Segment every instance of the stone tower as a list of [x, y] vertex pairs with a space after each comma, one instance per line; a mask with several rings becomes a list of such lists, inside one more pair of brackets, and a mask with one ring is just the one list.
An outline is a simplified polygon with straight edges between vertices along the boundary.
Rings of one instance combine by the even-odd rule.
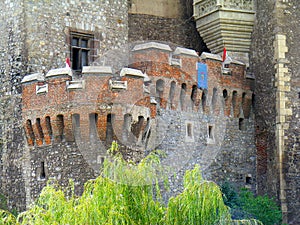
[[281, 205], [283, 216], [283, 222], [290, 224], [299, 224], [300, 220], [299, 213], [300, 205], [299, 172], [300, 167], [299, 160], [299, 87], [299, 73], [300, 69], [296, 59], [299, 58], [299, 13], [297, 9], [298, 2], [293, 0], [259, 1], [249, 0], [194, 0], [194, 15], [199, 33], [211, 51], [219, 54], [225, 46], [231, 56], [245, 62], [256, 79], [255, 94], [255, 112], [257, 159], [257, 190], [259, 194], [267, 193], [271, 196], [276, 196]]
[[258, 183], [258, 193], [262, 194], [267, 193], [272, 196], [277, 196], [281, 204], [281, 208], [283, 213], [283, 221], [289, 224], [300, 224], [300, 181], [299, 174], [300, 170], [299, 123], [299, 104], [300, 91], [299, 74], [300, 68], [297, 58], [299, 58], [299, 37], [300, 33], [299, 22], [300, 14], [298, 8], [298, 1], [294, 0], [277, 0], [275, 1], [257, 1], [256, 18], [252, 40], [251, 63], [251, 67], [256, 77], [256, 116], [258, 168], [257, 167]]

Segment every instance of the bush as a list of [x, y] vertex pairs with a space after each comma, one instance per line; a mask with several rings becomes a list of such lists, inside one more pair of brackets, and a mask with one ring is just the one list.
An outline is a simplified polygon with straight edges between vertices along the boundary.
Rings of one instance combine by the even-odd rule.
[[270, 225], [279, 224], [281, 223], [282, 215], [281, 211], [278, 206], [274, 200], [269, 198], [267, 195], [254, 197], [253, 193], [245, 189], [242, 189], [239, 195], [240, 195], [240, 200], [241, 206], [244, 211], [248, 213], [249, 217], [255, 218], [263, 222], [264, 225]]
[[247, 189], [244, 188], [237, 192], [236, 189], [227, 182], [226, 182], [220, 186], [223, 194], [224, 203], [231, 208], [232, 219], [247, 219], [254, 218], [260, 221], [265, 225], [269, 225], [280, 224], [282, 215], [280, 210], [278, 206], [275, 201], [267, 196], [259, 196], [255, 197], [254, 194]]

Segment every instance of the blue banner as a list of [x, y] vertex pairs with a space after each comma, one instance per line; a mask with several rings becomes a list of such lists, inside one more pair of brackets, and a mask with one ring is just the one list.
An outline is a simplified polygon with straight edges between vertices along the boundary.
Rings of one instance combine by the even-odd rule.
[[198, 63], [198, 88], [207, 89], [208, 89], [208, 78], [207, 65], [202, 63]]

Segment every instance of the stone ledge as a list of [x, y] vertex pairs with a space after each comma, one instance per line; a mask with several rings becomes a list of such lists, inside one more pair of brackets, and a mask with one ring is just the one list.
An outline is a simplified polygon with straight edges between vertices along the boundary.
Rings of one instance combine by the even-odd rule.
[[143, 78], [147, 78], [146, 77], [142, 72], [142, 71], [136, 69], [128, 68], [123, 68], [120, 73], [120, 75], [121, 77], [126, 76], [131, 76]]
[[194, 57], [198, 57], [198, 55], [195, 50], [191, 49], [184, 48], [178, 47], [177, 47], [174, 52], [174, 55], [185, 55]]
[[44, 77], [42, 73], [33, 73], [35, 74], [25, 75], [21, 82], [22, 84], [25, 83], [39, 81], [44, 81]]
[[112, 68], [108, 66], [84, 66], [82, 70], [82, 74], [112, 74]]
[[60, 76], [65, 75], [72, 76], [72, 71], [71, 69], [66, 67], [66, 68], [51, 69], [46, 75], [45, 77], [47, 78], [56, 76]]
[[200, 57], [202, 59], [209, 59], [216, 60], [221, 62], [222, 60], [221, 56], [220, 55], [204, 52], [203, 52]]
[[148, 43], [147, 43], [135, 45], [133, 49], [131, 50], [134, 51], [138, 51], [151, 49], [155, 49], [171, 52], [172, 50], [169, 45], [165, 44], [163, 44], [155, 42], [150, 42]]

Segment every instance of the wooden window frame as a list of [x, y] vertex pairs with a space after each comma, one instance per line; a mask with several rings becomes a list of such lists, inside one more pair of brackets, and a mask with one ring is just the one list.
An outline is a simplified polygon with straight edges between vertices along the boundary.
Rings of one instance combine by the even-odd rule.
[[[93, 49], [94, 41], [94, 34], [90, 33], [86, 33], [73, 31], [70, 31], [70, 54], [71, 66], [72, 70], [77, 71], [81, 71], [83, 67], [84, 66], [88, 66], [93, 61], [92, 58], [91, 53]], [[82, 62], [83, 56], [83, 52], [87, 52], [86, 61], [86, 62], [83, 66], [83, 60]], [[76, 38], [78, 41], [77, 45], [74, 44], [72, 40]], [[84, 46], [83, 45], [83, 41], [86, 40], [88, 45]], [[76, 56], [74, 52], [77, 52], [77, 58]]]

